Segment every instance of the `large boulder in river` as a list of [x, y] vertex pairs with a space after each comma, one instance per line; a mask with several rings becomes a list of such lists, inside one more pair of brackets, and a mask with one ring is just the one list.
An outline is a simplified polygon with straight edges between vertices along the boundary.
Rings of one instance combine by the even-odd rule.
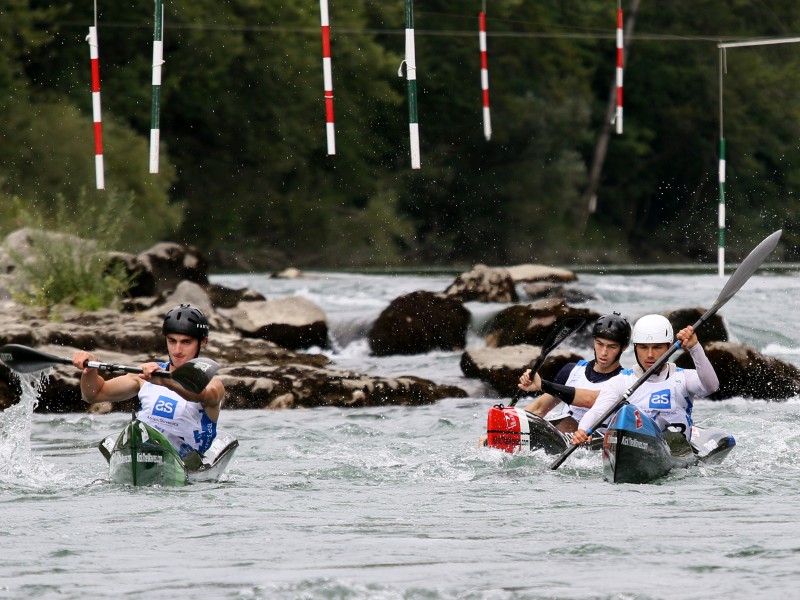
[[[800, 395], [800, 370], [793, 365], [776, 358], [764, 355], [754, 348], [740, 343], [724, 342], [703, 343], [704, 350], [715, 370], [720, 382], [720, 389], [709, 397], [718, 400], [734, 397], [741, 397], [774, 400], [784, 400]], [[686, 368], [695, 368], [688, 352], [683, 352], [675, 362], [679, 366]]]
[[379, 356], [398, 354], [406, 355], [424, 353], [436, 350], [452, 350], [463, 349], [466, 345], [466, 335], [471, 315], [458, 299], [426, 291], [418, 291], [398, 297], [381, 313], [368, 332], [368, 338], [372, 353]]
[[153, 289], [146, 293], [142, 289], [142, 295], [152, 295], [171, 293], [181, 281], [186, 280], [205, 286], [209, 285], [208, 276], [208, 264], [206, 259], [196, 247], [169, 242], [163, 242], [155, 245], [137, 255], [138, 262], [142, 264], [148, 277], [152, 276]]
[[544, 282], [544, 281], [565, 283], [577, 280], [577, 275], [572, 271], [562, 268], [558, 268], [535, 264], [521, 264], [505, 268], [512, 278], [514, 282]]
[[[477, 378], [489, 384], [500, 396], [509, 397], [514, 396], [518, 389], [519, 378], [526, 368], [539, 357], [542, 348], [534, 345], [518, 345], [499, 348], [492, 348], [470, 349], [462, 354], [460, 365], [462, 371], [466, 377]], [[552, 352], [547, 358], [538, 373], [545, 379], [552, 379], [564, 365], [570, 362], [577, 362], [581, 357], [574, 353], [567, 350], [559, 349]]]
[[565, 303], [581, 303], [596, 299], [593, 294], [577, 289], [567, 287], [561, 284], [548, 281], [536, 281], [538, 282], [528, 283], [522, 287], [529, 300], [550, 299], [554, 298], [559, 299]]
[[122, 266], [127, 275], [133, 279], [133, 285], [127, 292], [130, 297], [164, 296], [173, 292], [180, 282], [189, 281], [204, 286], [208, 286], [208, 263], [206, 259], [196, 247], [169, 242], [161, 242], [136, 255], [128, 253], [114, 252], [109, 253], [109, 270], [118, 265]]
[[282, 347], [294, 350], [303, 348], [328, 346], [328, 331], [325, 314], [320, 308], [309, 300], [300, 296], [293, 296], [285, 298], [260, 301], [250, 301], [240, 302], [234, 309], [219, 309], [218, 312], [230, 319], [234, 328], [245, 337], [257, 337], [273, 342]]
[[483, 302], [510, 303], [517, 302], [518, 298], [515, 287], [514, 281], [506, 269], [502, 268], [492, 268], [485, 265], [476, 265], [472, 270], [459, 275], [453, 283], [445, 290], [445, 294], [462, 302], [474, 301]]
[[[703, 325], [702, 329], [698, 333], [699, 338], [704, 345], [709, 342], [720, 341], [725, 342], [729, 340], [729, 336], [727, 328], [722, 317], [717, 313], [709, 318]], [[696, 308], [683, 308], [663, 313], [672, 325], [675, 333], [689, 325], [693, 325], [707, 310], [698, 307]]]
[[429, 404], [446, 397], [466, 397], [466, 392], [457, 387], [435, 384], [427, 380], [411, 376], [389, 378], [368, 376], [362, 374], [295, 364], [275, 365], [266, 365], [262, 363], [251, 363], [221, 369], [218, 374], [226, 388], [226, 407], [231, 408], [304, 408], [325, 406], [356, 407], [388, 405], [414, 405]]
[[522, 344], [540, 345], [545, 341], [559, 321], [568, 317], [579, 317], [587, 320], [587, 329], [601, 315], [589, 309], [579, 309], [571, 307], [559, 299], [539, 300], [527, 305], [517, 305], [506, 308], [497, 314], [486, 327], [486, 345], [490, 347], [498, 347]]

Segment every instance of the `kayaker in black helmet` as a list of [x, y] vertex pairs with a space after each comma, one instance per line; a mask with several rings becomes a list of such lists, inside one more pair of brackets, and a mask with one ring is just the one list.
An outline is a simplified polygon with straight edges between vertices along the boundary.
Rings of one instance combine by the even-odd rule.
[[189, 336], [200, 341], [197, 347], [194, 358], [199, 356], [201, 348], [206, 344], [210, 328], [208, 321], [204, 314], [198, 309], [187, 304], [183, 304], [173, 308], [166, 313], [162, 326], [162, 333], [165, 337], [171, 334], [179, 334]]
[[[559, 372], [553, 381], [541, 380], [536, 374], [531, 381], [529, 369], [520, 378], [519, 388], [525, 391], [541, 391], [545, 392], [524, 409], [543, 418], [559, 404], [563, 401], [562, 418], [556, 425], [559, 430], [569, 433], [575, 431], [581, 418], [594, 403], [602, 384], [621, 372], [620, 357], [629, 344], [631, 336], [631, 327], [627, 320], [616, 311], [600, 317], [593, 326], [592, 331], [594, 351], [594, 359], [590, 361], [582, 360], [576, 363], [567, 363]], [[580, 388], [580, 393], [576, 394], [576, 388]]]
[[100, 376], [97, 369], [83, 368], [86, 361], [97, 361], [96, 357], [87, 351], [77, 351], [71, 360], [75, 366], [84, 370], [81, 376], [81, 391], [84, 401], [91, 404], [106, 402], [120, 402], [138, 396], [140, 404], [137, 418], [165, 434], [182, 457], [192, 450], [202, 453], [208, 449], [216, 434], [216, 426], [225, 393], [224, 387], [219, 377], [214, 376], [200, 393], [191, 392], [172, 379], [153, 375], [159, 371], [173, 371], [199, 356], [201, 349], [208, 343], [209, 323], [202, 311], [186, 303], [173, 308], [166, 313], [162, 326], [169, 359], [166, 363], [150, 362], [140, 365], [143, 374], [126, 374], [106, 381]]

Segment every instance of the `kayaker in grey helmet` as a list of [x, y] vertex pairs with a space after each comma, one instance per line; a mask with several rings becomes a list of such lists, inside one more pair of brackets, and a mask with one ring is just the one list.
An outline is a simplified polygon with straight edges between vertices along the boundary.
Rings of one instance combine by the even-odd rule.
[[[556, 424], [557, 428], [566, 433], [574, 432], [578, 426], [578, 422], [594, 403], [602, 384], [621, 372], [620, 357], [627, 347], [631, 336], [631, 327], [627, 320], [617, 312], [599, 317], [593, 326], [592, 331], [594, 351], [594, 359], [590, 361], [582, 360], [576, 363], [569, 363], [560, 370], [553, 381], [541, 380], [536, 374], [531, 381], [529, 369], [520, 378], [519, 388], [528, 392], [542, 390], [543, 394], [524, 409], [543, 418], [560, 403], [563, 402], [562, 416], [567, 416]], [[580, 389], [576, 395], [576, 388]]]
[[673, 336], [673, 329], [668, 319], [662, 315], [652, 314], [641, 317], [634, 326], [632, 340], [638, 366], [633, 369], [624, 370], [605, 384], [592, 408], [581, 419], [577, 430], [573, 435], [572, 444], [580, 444], [590, 440], [585, 430], [595, 427], [599, 418], [624, 395], [627, 391], [670, 347], [676, 337], [692, 358], [696, 369], [680, 369], [673, 363], [665, 363], [660, 372], [653, 374], [628, 397], [629, 404], [636, 406], [663, 426], [681, 432], [687, 439], [691, 439], [693, 397], [706, 396], [719, 389], [719, 380], [702, 347], [692, 326], [688, 326]]
[[143, 374], [127, 374], [105, 381], [95, 368], [82, 368], [86, 361], [97, 361], [96, 357], [87, 351], [77, 351], [71, 360], [75, 366], [83, 369], [80, 382], [83, 401], [92, 404], [107, 402], [120, 402], [138, 396], [140, 405], [136, 418], [165, 434], [180, 455], [184, 456], [193, 449], [202, 454], [208, 449], [216, 435], [216, 427], [225, 393], [221, 380], [216, 375], [200, 393], [191, 392], [172, 379], [156, 376], [155, 372], [167, 370], [173, 371], [198, 356], [208, 340], [209, 324], [203, 312], [187, 303], [168, 310], [162, 324], [169, 359], [167, 363], [150, 362], [140, 365]]

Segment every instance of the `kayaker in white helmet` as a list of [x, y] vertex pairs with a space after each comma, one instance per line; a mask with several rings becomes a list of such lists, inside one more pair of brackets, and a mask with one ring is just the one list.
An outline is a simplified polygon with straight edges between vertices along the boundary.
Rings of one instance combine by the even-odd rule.
[[219, 377], [213, 376], [204, 389], [198, 393], [187, 390], [175, 380], [154, 375], [158, 371], [173, 371], [199, 356], [201, 350], [208, 342], [209, 324], [203, 312], [187, 303], [175, 307], [166, 313], [162, 326], [169, 359], [167, 363], [151, 362], [140, 365], [143, 374], [127, 374], [108, 380], [103, 379], [96, 368], [84, 368], [85, 361], [97, 361], [92, 353], [80, 350], [73, 355], [72, 361], [75, 366], [83, 369], [81, 377], [81, 393], [84, 401], [91, 404], [106, 402], [121, 402], [138, 396], [140, 405], [137, 418], [165, 434], [182, 457], [192, 450], [202, 453], [209, 448], [216, 434], [216, 427], [225, 393], [224, 387]]
[[660, 371], [651, 375], [628, 399], [629, 403], [639, 408], [649, 416], [666, 427], [681, 432], [688, 440], [691, 435], [693, 401], [695, 397], [707, 396], [719, 389], [719, 380], [701, 345], [692, 326], [687, 326], [674, 337], [672, 326], [667, 318], [658, 314], [650, 314], [640, 318], [634, 326], [632, 338], [637, 367], [624, 370], [617, 376], [606, 382], [592, 408], [583, 416], [572, 439], [572, 444], [582, 444], [589, 440], [586, 430], [595, 427], [599, 418], [612, 406], [622, 398], [630, 387], [669, 349], [676, 336], [693, 360], [696, 369], [678, 369], [674, 363], [666, 362]]
[[542, 380], [536, 375], [531, 379], [529, 369], [521, 376], [519, 386], [522, 391], [540, 391], [545, 392], [524, 409], [543, 418], [557, 406], [559, 402], [563, 402], [562, 417], [555, 426], [560, 430], [567, 433], [575, 431], [581, 418], [594, 403], [600, 389], [604, 382], [615, 376], [621, 371], [620, 356], [627, 348], [631, 338], [631, 328], [626, 318], [615, 312], [600, 317], [592, 327], [594, 359], [590, 361], [581, 360], [576, 363], [568, 363], [559, 371], [553, 381]]

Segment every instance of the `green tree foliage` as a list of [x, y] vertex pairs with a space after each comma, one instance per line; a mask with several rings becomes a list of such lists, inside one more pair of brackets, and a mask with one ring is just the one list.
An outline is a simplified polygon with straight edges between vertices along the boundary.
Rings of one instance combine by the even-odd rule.
[[[438, 0], [415, 0], [415, 13], [422, 170], [410, 170], [406, 80], [397, 76], [404, 54], [404, 1], [330, 0], [337, 154], [326, 156], [318, 1], [283, 3], [254, 0], [177, 0], [165, 3], [161, 174], [146, 173], [150, 118], [153, 3], [108, 3], [98, 16], [108, 186], [123, 195], [133, 193], [136, 222], [124, 235], [128, 245], [164, 238], [201, 245], [220, 260], [240, 254], [268, 265], [358, 266], [592, 260], [712, 260], [716, 249], [719, 133], [719, 40], [797, 35], [800, 7], [794, 0], [641, 3], [625, 70], [625, 132], [611, 138], [599, 188], [597, 212], [586, 218], [586, 177], [605, 118], [615, 67], [615, 4], [584, 0], [493, 0], [487, 3], [493, 140], [483, 140], [477, 25], [479, 6]], [[76, 206], [80, 191], [93, 188], [89, 62], [85, 36], [94, 18], [91, 3], [55, 4], [48, 0], [8, 0], [0, 12], [0, 104], [0, 198], [19, 197], [30, 206], [45, 207], [58, 192]], [[785, 256], [794, 258], [798, 161], [800, 57], [796, 45], [729, 49], [724, 83], [725, 135], [728, 144], [727, 195], [730, 257], [779, 226], [787, 229]], [[104, 203], [104, 193], [91, 191], [86, 196]]]

